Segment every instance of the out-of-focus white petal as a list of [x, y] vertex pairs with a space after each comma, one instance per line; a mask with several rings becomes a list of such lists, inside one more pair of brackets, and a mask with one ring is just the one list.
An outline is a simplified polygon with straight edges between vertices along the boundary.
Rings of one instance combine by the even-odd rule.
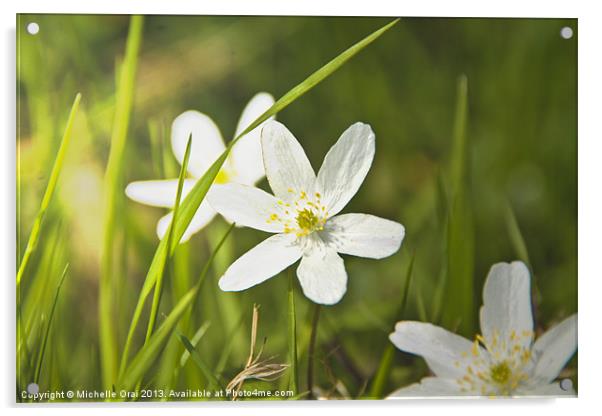
[[277, 233], [284, 231], [284, 225], [281, 221], [281, 207], [279, 206], [275, 197], [260, 189], [250, 186], [233, 183], [221, 185], [213, 185], [208, 194], [208, 200], [214, 209], [230, 221], [240, 225], [264, 231]]
[[317, 178], [316, 192], [322, 192], [322, 203], [326, 205], [330, 216], [334, 216], [343, 209], [356, 193], [363, 182], [371, 166], [375, 151], [375, 136], [370, 126], [359, 121], [348, 128], [328, 152], [320, 169]]
[[327, 221], [323, 235], [324, 240], [333, 246], [337, 252], [362, 257], [380, 259], [391, 255], [398, 251], [404, 236], [404, 227], [399, 223], [367, 214], [344, 214], [332, 218]]
[[470, 356], [481, 355], [487, 355], [486, 351], [464, 338], [435, 325], [413, 321], [401, 321], [396, 324], [394, 332], [390, 334], [389, 338], [397, 348], [403, 351], [422, 356], [435, 374], [440, 377], [447, 378], [457, 378], [463, 375]]
[[[126, 195], [131, 199], [137, 202], [148, 205], [160, 207], [171, 208], [174, 206], [177, 192], [178, 180], [175, 179], [171, 180], [160, 180], [138, 181], [128, 184], [125, 190]], [[191, 179], [185, 179], [183, 184], [182, 193], [182, 199], [192, 188], [197, 180]]]
[[302, 147], [289, 130], [282, 124], [276, 121], [268, 121], [261, 131], [261, 141], [264, 164], [267, 178], [274, 193], [277, 197], [289, 200], [294, 193], [304, 192], [311, 193], [315, 182], [315, 173]]
[[446, 397], [453, 396], [466, 395], [469, 393], [462, 392], [455, 380], [435, 377], [427, 377], [422, 379], [420, 383], [416, 383], [397, 390], [391, 393], [386, 399], [408, 398], [407, 397], [417, 398], [424, 397], [428, 398], [435, 397]]
[[176, 118], [172, 124], [172, 134], [171, 139], [172, 149], [176, 158], [181, 164], [184, 158], [187, 143], [190, 135], [192, 134], [191, 150], [188, 166], [188, 172], [196, 178], [200, 178], [217, 158], [221, 155], [225, 148], [223, 140], [219, 130], [211, 118], [197, 111], [190, 110], [183, 113]]
[[256, 285], [274, 276], [299, 259], [302, 254], [301, 250], [295, 241], [295, 236], [291, 234], [276, 234], [265, 240], [244, 254], [233, 263], [230, 266], [219, 281], [220, 288], [225, 291], [241, 291]]
[[[206, 200], [203, 200], [184, 233], [179, 243], [183, 243], [189, 240], [191, 236], [206, 226], [214, 217], [216, 213]], [[173, 216], [173, 212], [172, 211], [158, 220], [156, 232], [161, 240], [167, 231]]]
[[323, 245], [305, 253], [297, 270], [297, 274], [303, 291], [306, 297], [316, 303], [330, 305], [338, 303], [345, 293], [347, 285], [347, 274], [344, 265], [343, 259], [332, 249]]
[[575, 352], [577, 348], [577, 315], [574, 314], [550, 329], [533, 343], [533, 351], [536, 361], [534, 373], [537, 378], [540, 378], [546, 382], [550, 382], [556, 378], [562, 369]]
[[[235, 175], [236, 182], [248, 185], [253, 185], [265, 176], [265, 171], [262, 154], [260, 136], [261, 130], [267, 121], [266, 121], [241, 138], [233, 147], [230, 156]], [[274, 98], [268, 93], [262, 92], [255, 95], [249, 102], [243, 111], [236, 130], [235, 138], [254, 121], [274, 104]], [[271, 120], [275, 117], [273, 117], [267, 120]]]
[[499, 341], [511, 339], [514, 332], [517, 343], [525, 348], [529, 347], [532, 341], [533, 322], [531, 306], [530, 279], [529, 271], [523, 262], [516, 261], [511, 263], [498, 263], [492, 266], [485, 282], [483, 293], [483, 305], [480, 313], [481, 329], [490, 346], [496, 333]]

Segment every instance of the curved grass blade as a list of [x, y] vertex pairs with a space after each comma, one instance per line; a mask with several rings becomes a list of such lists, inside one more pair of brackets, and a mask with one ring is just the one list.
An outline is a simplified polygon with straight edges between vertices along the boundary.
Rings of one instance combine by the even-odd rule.
[[[81, 98], [81, 94], [79, 92], [74, 99], [57, 155], [51, 171], [49, 181], [44, 194], [42, 201], [31, 230], [28, 242], [18, 269], [16, 278], [17, 290], [19, 290], [23, 275], [29, 262], [31, 255], [35, 251], [40, 235], [40, 230], [47, 210], [55, 190], [62, 168], [64, 160], [71, 137], [74, 122]], [[17, 175], [17, 189], [18, 191], [20, 182], [19, 175]]]
[[530, 265], [528, 250], [514, 211], [509, 201], [506, 201], [505, 212], [504, 211], [506, 226], [512, 246], [518, 259]]
[[[190, 343], [196, 348], [196, 346], [201, 339], [206, 333], [210, 326], [211, 325], [209, 321], [204, 322], [194, 335]], [[187, 349], [182, 354], [179, 362], [180, 368], [184, 367], [188, 361], [190, 357], [190, 353]]]
[[[387, 345], [381, 359], [367, 398], [374, 399], [382, 399], [384, 388], [390, 374], [392, 362], [394, 357], [395, 348], [391, 342], [387, 342]], [[410, 260], [406, 274], [402, 297], [401, 301], [396, 314], [397, 319], [402, 319], [405, 314], [411, 279], [412, 279], [415, 256], [415, 254], [413, 254]]]
[[[167, 235], [169, 252], [173, 244], [173, 224], [177, 217], [182, 193], [183, 185], [186, 175], [190, 155], [192, 134], [190, 135], [187, 144], [184, 157], [179, 176], [175, 203], [173, 213], [173, 217], [169, 227]], [[167, 261], [167, 257], [165, 257], [162, 267], [162, 272], [158, 274], [155, 289], [152, 306], [147, 328], [145, 343], [148, 342], [154, 328], [161, 298], [162, 292], [164, 271]]]
[[127, 368], [117, 384], [119, 389], [130, 390], [140, 381], [152, 365], [182, 316], [196, 295], [196, 288], [193, 288], [182, 298], [159, 327], [152, 335], [149, 340], [134, 357], [131, 363]]
[[338, 69], [356, 54], [374, 41], [396, 24], [401, 19], [396, 19], [372, 33], [347, 49], [318, 70], [313, 73], [302, 82], [294, 87], [285, 94], [271, 107], [252, 123], [231, 142], [229, 147], [234, 144], [237, 140], [286, 107], [311, 89]]
[[38, 384], [45, 353], [47, 342], [48, 340], [53, 319], [61, 289], [69, 268], [69, 264], [67, 264], [64, 269], [60, 280], [57, 286], [56, 291], [51, 309], [49, 316], [47, 325], [38, 357], [35, 369], [34, 377], [33, 382]]
[[[379, 37], [397, 23], [399, 19], [396, 19], [366, 37], [342, 53], [322, 67], [281, 97], [278, 101], [229, 143], [224, 151], [197, 182], [185, 198], [180, 207], [180, 214], [174, 222], [174, 237], [176, 241], [180, 240], [193, 217], [227, 158], [233, 146], [237, 141], [269, 118], [285, 108], [334, 72], [355, 55]], [[173, 255], [176, 246], [168, 247], [167, 238], [163, 238], [158, 246], [148, 271], [133, 315], [122, 355], [119, 374], [121, 376], [125, 368], [133, 340], [133, 336], [139, 321], [147, 298], [156, 282], [165, 257]]]
[[103, 244], [102, 244], [98, 307], [102, 381], [104, 387], [111, 386], [115, 381], [117, 373], [118, 357], [116, 336], [113, 292], [115, 275], [114, 270], [114, 241], [116, 226], [116, 215], [119, 199], [123, 197], [122, 177], [126, 140], [133, 103], [134, 89], [138, 55], [142, 37], [143, 21], [143, 16], [131, 16], [124, 61], [121, 68], [117, 84], [117, 97], [109, 155], [104, 180]]
[[186, 336], [181, 333], [178, 333], [178, 337], [188, 352], [195, 363], [199, 368], [205, 377], [209, 382], [208, 388], [211, 390], [217, 388], [223, 389], [223, 387], [217, 378], [213, 374], [209, 367], [204, 361], [198, 352], [195, 347]]

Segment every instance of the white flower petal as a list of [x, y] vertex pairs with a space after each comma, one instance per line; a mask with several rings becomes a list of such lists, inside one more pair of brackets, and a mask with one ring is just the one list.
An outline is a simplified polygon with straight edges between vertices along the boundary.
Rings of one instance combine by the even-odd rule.
[[[125, 192], [130, 199], [143, 204], [160, 207], [171, 208], [174, 206], [177, 192], [178, 180], [174, 179], [172, 180], [161, 180], [139, 181], [133, 182], [127, 185]], [[185, 179], [183, 184], [182, 193], [182, 199], [192, 188], [196, 181], [193, 179]]]
[[366, 214], [343, 214], [330, 219], [326, 222], [324, 237], [327, 243], [332, 244], [336, 251], [340, 253], [363, 257], [379, 259], [389, 256], [398, 251], [404, 236], [404, 227], [399, 223], [378, 217]]
[[347, 280], [347, 274], [345, 269], [343, 259], [332, 249], [323, 245], [317, 246], [311, 251], [304, 254], [297, 270], [297, 274], [303, 291], [306, 297], [316, 303], [328, 305], [337, 304], [346, 292]]
[[530, 279], [529, 271], [523, 262], [517, 261], [512, 263], [498, 263], [492, 266], [485, 282], [483, 290], [483, 304], [480, 315], [481, 329], [486, 340], [491, 343], [495, 333], [502, 340], [509, 340], [513, 331], [518, 337], [518, 343], [528, 349], [532, 341], [533, 320], [531, 306]]
[[370, 126], [366, 124], [358, 122], [349, 127], [329, 151], [326, 156], [317, 177], [317, 190], [322, 193], [322, 203], [326, 205], [330, 216], [334, 216], [343, 209], [356, 193], [363, 182], [371, 166], [375, 151], [375, 136]]
[[[391, 333], [389, 338], [398, 349], [410, 353], [422, 356], [430, 368], [437, 376], [447, 378], [454, 378], [461, 377], [464, 373], [468, 358], [464, 355], [473, 355], [474, 344], [462, 337], [432, 324], [413, 321], [399, 321], [395, 327], [395, 332]], [[488, 354], [482, 348], [478, 347], [477, 354]]]
[[236, 224], [268, 232], [278, 233], [284, 231], [284, 224], [277, 219], [270, 217], [277, 214], [279, 219], [281, 214], [281, 209], [275, 197], [260, 189], [250, 186], [232, 183], [221, 185], [213, 185], [208, 194], [208, 200], [214, 209], [228, 219]]
[[[189, 240], [191, 236], [206, 226], [214, 217], [216, 213], [206, 200], [203, 200], [193, 217], [189, 225], [185, 231], [179, 243], [183, 243]], [[167, 231], [173, 216], [173, 212], [172, 211], [158, 220], [156, 232], [159, 238], [162, 239]]]
[[469, 394], [461, 391], [458, 384], [454, 380], [435, 377], [426, 377], [421, 380], [420, 383], [415, 383], [395, 391], [390, 394], [386, 399], [391, 399], [411, 397], [443, 397], [463, 395]]
[[262, 282], [274, 276], [299, 259], [302, 254], [301, 250], [295, 242], [296, 236], [289, 234], [276, 234], [265, 240], [247, 252], [231, 264], [219, 281], [220, 288], [225, 291], [240, 291], [249, 288]]
[[577, 315], [575, 314], [550, 329], [533, 343], [533, 351], [537, 361], [534, 372], [535, 376], [539, 377], [547, 382], [554, 380], [577, 349]]
[[190, 110], [183, 113], [176, 118], [172, 124], [172, 134], [171, 139], [172, 149], [176, 158], [181, 164], [183, 161], [187, 144], [190, 136], [192, 134], [191, 152], [188, 167], [188, 172], [196, 178], [200, 178], [217, 158], [221, 155], [225, 148], [222, 137], [218, 128], [212, 120], [207, 116], [197, 111]]
[[315, 173], [302, 147], [289, 130], [282, 124], [276, 121], [271, 121], [266, 123], [261, 132], [261, 140], [264, 163], [267, 178], [271, 188], [276, 196], [283, 199], [290, 199], [292, 195], [289, 190], [298, 193], [304, 191], [311, 194], [315, 181]]
[[[241, 138], [233, 147], [230, 156], [232, 164], [236, 177], [236, 182], [249, 185], [253, 185], [265, 176], [265, 171], [262, 154], [260, 138], [261, 130], [266, 121]], [[249, 102], [243, 111], [236, 130], [235, 138], [254, 121], [274, 104], [274, 98], [268, 93], [262, 92], [255, 95]], [[267, 120], [271, 120], [275, 117], [273, 117]]]
[[536, 387], [521, 389], [519, 389], [516, 393], [517, 396], [555, 396], [553, 397], [562, 396], [574, 396], [576, 391], [572, 388], [565, 390], [560, 387], [560, 382], [555, 383], [538, 385]]

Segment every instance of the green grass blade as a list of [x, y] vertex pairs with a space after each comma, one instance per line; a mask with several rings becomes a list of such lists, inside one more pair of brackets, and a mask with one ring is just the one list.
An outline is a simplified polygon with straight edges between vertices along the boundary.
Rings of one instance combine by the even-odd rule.
[[[387, 345], [379, 363], [379, 366], [375, 375], [367, 398], [374, 399], [379, 399], [383, 397], [383, 393], [385, 386], [390, 374], [393, 358], [394, 358], [395, 348], [391, 342], [387, 342]], [[401, 301], [396, 314], [396, 319], [401, 319], [404, 317], [407, 306], [410, 284], [412, 277], [415, 258], [415, 254], [412, 254], [405, 277], [405, 283], [403, 289]]]
[[183, 314], [190, 305], [196, 294], [196, 289], [191, 289], [178, 303], [169, 314], [164, 321], [152, 335], [148, 343], [145, 344], [134, 357], [117, 384], [120, 389], [131, 390], [143, 377], [152, 365], [170, 336]]
[[[184, 181], [186, 177], [189, 159], [190, 155], [192, 135], [191, 135], [188, 140], [182, 165], [179, 176], [175, 203], [173, 213], [172, 221], [169, 226], [167, 234], [168, 242], [168, 251], [173, 245], [173, 225], [178, 215], [178, 210], [180, 203]], [[162, 293], [162, 287], [164, 273], [167, 257], [165, 257], [162, 272], [158, 274], [152, 305], [147, 328], [145, 343], [148, 342], [154, 328], [159, 308], [160, 301]]]
[[132, 16], [128, 34], [124, 61], [120, 68], [120, 72], [117, 84], [117, 97], [109, 155], [105, 174], [104, 183], [103, 242], [102, 244], [98, 310], [102, 377], [102, 385], [107, 388], [114, 383], [117, 373], [118, 355], [115, 329], [116, 325], [116, 318], [113, 307], [114, 306], [113, 291], [115, 274], [113, 269], [114, 263], [114, 240], [116, 228], [116, 215], [119, 198], [123, 198], [122, 175], [123, 171], [125, 147], [133, 101], [136, 70], [139, 50], [142, 38], [143, 20], [142, 16]]
[[451, 167], [451, 184], [452, 188], [448, 222], [447, 247], [447, 276], [446, 303], [444, 308], [443, 323], [447, 328], [456, 328], [460, 334], [467, 336], [472, 335], [474, 328], [474, 317], [476, 312], [474, 298], [474, 234], [473, 213], [470, 201], [468, 143], [466, 131], [467, 119], [467, 78], [463, 75], [458, 82], [458, 87], [454, 128]]
[[209, 367], [202, 358], [198, 352], [195, 347], [185, 335], [179, 333], [178, 336], [180, 340], [186, 349], [189, 353], [194, 362], [199, 368], [205, 377], [209, 381], [209, 385], [208, 387], [210, 390], [218, 387], [223, 390], [223, 387], [217, 378], [213, 374]]
[[452, 195], [461, 193], [466, 186], [468, 171], [467, 167], [468, 147], [466, 130], [467, 128], [467, 106], [468, 92], [467, 77], [463, 75], [458, 79], [457, 86], [457, 92], [455, 114], [453, 132], [453, 143], [451, 165]]
[[64, 269], [60, 280], [57, 286], [56, 291], [51, 309], [49, 316], [47, 325], [38, 357], [35, 369], [35, 372], [33, 382], [38, 384], [40, 376], [46, 348], [47, 343], [49, 336], [52, 323], [61, 289], [69, 268], [69, 264], [67, 264]]
[[[232, 351], [233, 346], [233, 342], [229, 342], [223, 348], [214, 371], [215, 374], [222, 374], [227, 364], [229, 358]], [[245, 315], [244, 313], [241, 313], [231, 331], [227, 332], [227, 339], [233, 339], [235, 335], [240, 329], [243, 324]]]
[[285, 94], [271, 107], [236, 137], [229, 145], [232, 145], [240, 138], [258, 126], [266, 120], [279, 112], [311, 89], [338, 69], [350, 59], [367, 46], [376, 40], [393, 26], [398, 23], [399, 19], [396, 19], [372, 33], [347, 49], [318, 70], [313, 73], [302, 82], [290, 90]]
[[[174, 222], [174, 237], [176, 241], [180, 240], [185, 231], [216, 177], [225, 162], [232, 147], [237, 141], [260, 124], [292, 103], [338, 69], [352, 57], [379, 37], [400, 20], [396, 19], [363, 39], [339, 55], [281, 97], [273, 106], [253, 122], [230, 143], [226, 149], [195, 184], [182, 203], [180, 209], [180, 214]], [[134, 333], [139, 321], [147, 298], [155, 284], [165, 257], [174, 253], [175, 245], [168, 251], [167, 238], [163, 238], [158, 246], [148, 271], [134, 311], [121, 360], [120, 377], [125, 367], [133, 339]]]
[[288, 346], [289, 356], [290, 374], [289, 389], [292, 390], [294, 395], [298, 395], [298, 387], [299, 383], [298, 374], [297, 348], [296, 325], [296, 315], [294, 297], [294, 280], [292, 271], [289, 267], [288, 276], [289, 274], [288, 299]]
[[[210, 321], [207, 321], [201, 325], [194, 335], [190, 343], [196, 348], [196, 346], [203, 336], [204, 336], [211, 325]], [[187, 350], [185, 350], [180, 358], [179, 363], [180, 367], [184, 367], [188, 361], [190, 357], [190, 352]]]
[[[505, 221], [511, 244], [518, 259], [522, 261], [531, 269], [531, 264], [527, 246], [524, 237], [512, 206], [509, 201], [506, 201], [505, 212]], [[534, 307], [534, 313], [537, 312], [537, 308], [541, 302], [541, 291], [539, 287], [537, 276], [531, 270], [532, 278], [531, 282]]]
[[518, 259], [524, 262], [528, 265], [530, 265], [529, 255], [525, 241], [513, 209], [509, 201], [506, 201], [505, 212], [504, 212], [507, 231], [513, 248]]
[[210, 268], [214, 261], [216, 256], [232, 231], [235, 226], [235, 222], [229, 225], [226, 231], [222, 237], [219, 241], [215, 248], [211, 253], [209, 259], [205, 263], [201, 272], [198, 280], [196, 284], [197, 290], [197, 296], [193, 303], [192, 313], [195, 314], [198, 310], [200, 295], [200, 291], [203, 284], [206, 279], [207, 274]]
[[[37, 214], [21, 261], [18, 269], [16, 278], [17, 290], [19, 290], [23, 276], [32, 254], [35, 250], [39, 241], [41, 228], [46, 212], [51, 201], [62, 169], [65, 156], [71, 139], [73, 126], [81, 98], [81, 94], [78, 93], [74, 99], [57, 155], [51, 171], [49, 180], [39, 209]], [[19, 173], [17, 177], [18, 182], [17, 187], [19, 191]], [[17, 213], [21, 212], [18, 207]]]

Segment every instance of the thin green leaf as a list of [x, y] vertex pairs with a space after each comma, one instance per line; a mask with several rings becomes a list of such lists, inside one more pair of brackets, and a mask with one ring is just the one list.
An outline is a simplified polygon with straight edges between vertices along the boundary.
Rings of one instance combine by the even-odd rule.
[[[39, 209], [37, 214], [21, 261], [17, 273], [16, 281], [17, 287], [17, 291], [19, 291], [22, 278], [31, 257], [37, 246], [40, 236], [41, 227], [47, 210], [53, 195], [62, 169], [65, 156], [71, 139], [73, 126], [81, 98], [81, 94], [79, 92], [74, 99], [55, 161], [52, 168], [47, 186]], [[17, 190], [19, 190], [20, 182], [20, 176], [18, 173], [17, 178]]]
[[475, 311], [474, 304], [474, 230], [472, 214], [472, 207], [470, 201], [468, 143], [466, 132], [467, 118], [467, 78], [463, 75], [458, 82], [458, 87], [454, 128], [451, 170], [452, 189], [448, 223], [447, 277], [446, 300], [444, 319], [444, 324], [449, 328], [458, 325], [458, 331], [465, 336], [472, 334]]
[[113, 295], [114, 279], [119, 277], [113, 270], [114, 260], [116, 221], [119, 199], [123, 198], [122, 179], [126, 141], [133, 103], [135, 79], [139, 49], [142, 37], [143, 21], [142, 16], [131, 16], [129, 31], [126, 43], [125, 59], [121, 66], [117, 85], [115, 113], [109, 154], [104, 181], [103, 242], [101, 256], [101, 269], [99, 287], [99, 298], [98, 307], [102, 378], [103, 386], [108, 387], [114, 383], [117, 373], [118, 355], [115, 329], [116, 319], [113, 308], [114, 302]]
[[[184, 181], [186, 177], [187, 171], [191, 148], [192, 135], [190, 135], [187, 144], [184, 157], [179, 176], [175, 203], [174, 207], [172, 220], [168, 229], [167, 235], [168, 241], [168, 247], [171, 248], [173, 244], [173, 225], [178, 216], [178, 210], [180, 203]], [[164, 271], [167, 260], [165, 256], [162, 272], [158, 275], [148, 323], [145, 343], [147, 342], [152, 334], [159, 308], [160, 301], [162, 293]]]
[[223, 387], [217, 378], [213, 374], [209, 367], [204, 361], [198, 352], [193, 344], [182, 333], [177, 333], [179, 338], [195, 363], [199, 368], [205, 377], [209, 382], [208, 388], [211, 389], [218, 387], [223, 390]]
[[378, 38], [397, 23], [401, 19], [396, 19], [369, 35], [340, 54], [318, 70], [312, 74], [302, 82], [290, 90], [284, 95], [271, 107], [243, 131], [230, 143], [230, 147], [240, 138], [258, 126], [266, 120], [276, 114], [296, 100], [338, 69], [345, 63], [359, 52]]
[[529, 256], [526, 244], [522, 233], [513, 209], [509, 201], [506, 201], [505, 210], [504, 212], [507, 231], [513, 248], [517, 257], [528, 265], [530, 264]]
[[313, 304], [313, 310], [312, 321], [310, 337], [308, 347], [308, 353], [307, 376], [307, 389], [309, 392], [309, 397], [313, 399], [313, 389], [315, 360], [315, 348], [317, 337], [318, 331], [318, 327], [321, 305], [319, 304]]
[[[228, 342], [224, 347], [221, 353], [214, 371], [215, 374], [219, 374], [223, 373], [234, 344], [233, 342]], [[226, 339], [233, 339], [234, 334], [238, 332], [244, 321], [245, 313], [241, 313], [231, 331], [227, 335]]]
[[69, 264], [67, 264], [64, 269], [62, 275], [58, 284], [49, 316], [47, 325], [44, 336], [42, 341], [42, 345], [40, 349], [35, 369], [35, 373], [33, 381], [35, 384], [39, 383], [39, 379], [41, 371], [45, 353], [47, 343], [49, 336], [52, 323], [61, 289], [69, 268]]
[[[386, 346], [380, 361], [379, 366], [373, 380], [368, 396], [371, 399], [379, 399], [383, 397], [384, 388], [389, 377], [394, 356], [395, 348], [391, 342], [387, 342], [387, 346]], [[405, 281], [400, 303], [396, 315], [396, 319], [403, 319], [407, 306], [410, 284], [412, 277], [415, 258], [415, 253], [413, 253], [405, 275]]]
[[145, 344], [135, 356], [130, 364], [127, 368], [117, 384], [119, 389], [130, 390], [140, 381], [152, 365], [164, 346], [183, 314], [190, 305], [196, 294], [196, 288], [193, 288], [182, 298], [169, 314], [164, 321], [152, 335], [148, 343]]
[[209, 258], [205, 263], [197, 282], [197, 287], [201, 287], [206, 278], [209, 269], [212, 265], [217, 255], [229, 236], [232, 231], [235, 227], [237, 223], [231, 223], [228, 227], [226, 231], [221, 238], [218, 243], [212, 251]]
[[296, 327], [296, 315], [294, 297], [294, 280], [292, 271], [289, 267], [288, 273], [289, 277], [288, 296], [288, 346], [289, 356], [290, 374], [289, 389], [294, 392], [292, 393], [297, 396], [299, 383], [298, 374], [297, 346]]
[[[379, 37], [400, 20], [396, 19], [363, 39], [339, 55], [281, 97], [275, 104], [253, 122], [233, 140], [229, 144], [225, 150], [196, 183], [181, 204], [179, 217], [174, 223], [174, 237], [178, 242], [184, 233], [193, 217], [227, 158], [232, 147], [237, 141], [260, 124], [292, 103], [338, 69], [352, 57]], [[163, 238], [157, 248], [143, 284], [133, 315], [122, 355], [120, 375], [125, 367], [133, 339], [133, 336], [143, 310], [145, 301], [155, 284], [165, 257], [173, 254], [175, 246], [168, 250], [167, 245], [167, 239]]]
[[[196, 348], [196, 346], [201, 339], [206, 333], [210, 326], [210, 322], [206, 320], [196, 332], [191, 340], [191, 344]], [[179, 363], [180, 367], [184, 367], [190, 357], [190, 352], [186, 349], [182, 354]]]

